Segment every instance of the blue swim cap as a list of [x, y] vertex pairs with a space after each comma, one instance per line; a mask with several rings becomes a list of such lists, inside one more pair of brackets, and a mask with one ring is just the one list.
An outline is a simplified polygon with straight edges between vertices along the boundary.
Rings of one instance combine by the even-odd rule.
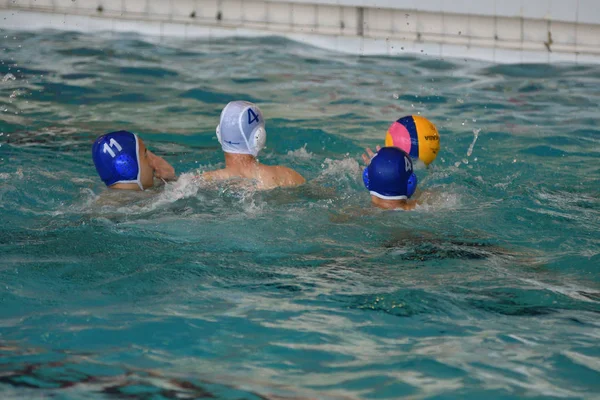
[[144, 190], [140, 178], [141, 171], [139, 159], [139, 144], [138, 137], [133, 133], [126, 131], [119, 131], [106, 134], [97, 138], [92, 147], [92, 156], [97, 171], [103, 182], [108, 186], [118, 183], [137, 183], [140, 188]]
[[224, 152], [238, 154], [250, 154], [256, 157], [264, 146], [266, 141], [265, 121], [261, 111], [255, 104], [244, 101], [234, 101], [227, 104], [222, 111], [220, 118], [220, 122], [216, 129], [216, 134]]
[[410, 157], [402, 150], [396, 147], [384, 147], [372, 158], [368, 167], [364, 169], [363, 178], [365, 186], [373, 196], [383, 199], [390, 200], [409, 199], [414, 193], [417, 186], [417, 178], [413, 171], [413, 166]]

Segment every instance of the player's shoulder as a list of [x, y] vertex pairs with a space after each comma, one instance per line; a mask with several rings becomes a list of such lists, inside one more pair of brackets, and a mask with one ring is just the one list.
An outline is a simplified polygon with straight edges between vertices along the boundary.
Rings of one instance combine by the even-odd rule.
[[272, 166], [273, 170], [275, 174], [281, 181], [285, 181], [288, 184], [301, 184], [305, 183], [305, 179], [296, 171], [288, 167], [284, 166]]
[[218, 180], [227, 179], [229, 176], [229, 172], [224, 169], [219, 169], [221, 170], [216, 170], [204, 172], [201, 176], [208, 181], [214, 180]]

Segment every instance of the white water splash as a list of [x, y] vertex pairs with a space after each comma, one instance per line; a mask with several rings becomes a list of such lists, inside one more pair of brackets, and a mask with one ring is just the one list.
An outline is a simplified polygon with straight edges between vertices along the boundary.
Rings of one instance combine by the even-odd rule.
[[288, 151], [287, 156], [296, 159], [305, 160], [313, 158], [314, 154], [309, 152], [306, 150], [307, 144], [304, 145], [304, 146], [296, 150], [290, 151]]
[[419, 202], [414, 211], [429, 212], [433, 212], [441, 210], [458, 210], [461, 206], [461, 196], [457, 193], [451, 190], [451, 188], [443, 187], [445, 188], [437, 188], [423, 191], [419, 197]]
[[152, 210], [164, 205], [172, 203], [180, 199], [196, 196], [201, 186], [199, 177], [193, 173], [183, 173], [176, 181], [166, 184], [164, 189], [148, 207]]
[[334, 160], [327, 158], [321, 166], [323, 170], [320, 175], [320, 177], [335, 176], [343, 176], [349, 174], [359, 176], [362, 172], [360, 167], [358, 163], [355, 159], [349, 158], [345, 158], [341, 160]]
[[470, 157], [473, 151], [474, 147], [475, 144], [478, 138], [479, 132], [480, 134], [481, 129], [473, 129], [474, 138], [467, 152], [467, 157]]
[[257, 190], [253, 188], [248, 188], [242, 192], [242, 200], [244, 212], [246, 217], [256, 217], [262, 215], [266, 207], [267, 203], [263, 201], [258, 200], [253, 196], [256, 194]]
[[9, 73], [7, 73], [2, 79], [3, 84], [5, 82], [12, 81], [16, 80], [16, 78], [13, 74]]
[[23, 94], [25, 93], [19, 90], [14, 90], [9, 97], [10, 100], [14, 99]]

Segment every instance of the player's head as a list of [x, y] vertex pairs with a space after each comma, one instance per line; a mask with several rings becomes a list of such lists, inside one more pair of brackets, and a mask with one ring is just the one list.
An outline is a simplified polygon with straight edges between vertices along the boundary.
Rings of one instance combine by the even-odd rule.
[[148, 160], [144, 143], [137, 135], [127, 131], [116, 131], [100, 136], [94, 143], [92, 149], [92, 155], [95, 166], [98, 173], [103, 182], [108, 186], [129, 189], [139, 189], [143, 190], [153, 186], [153, 170]]
[[255, 104], [244, 101], [234, 101], [227, 104], [221, 113], [219, 124], [216, 129], [216, 134], [224, 152], [236, 154], [249, 154], [256, 157], [265, 144], [266, 140], [265, 121], [261, 111]]
[[411, 197], [415, 192], [417, 185], [417, 178], [413, 171], [413, 166], [411, 158], [402, 150], [396, 147], [383, 147], [373, 157], [370, 162], [368, 167], [364, 169], [363, 178], [365, 186], [369, 191], [371, 195], [384, 200], [405, 200]]

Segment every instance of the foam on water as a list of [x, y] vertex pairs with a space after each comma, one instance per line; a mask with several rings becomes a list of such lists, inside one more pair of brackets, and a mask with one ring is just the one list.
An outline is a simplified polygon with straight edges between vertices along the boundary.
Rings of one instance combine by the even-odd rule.
[[296, 150], [292, 150], [288, 151], [287, 155], [292, 159], [308, 160], [309, 159], [313, 158], [314, 154], [311, 153], [306, 150], [307, 145], [305, 144], [304, 146]]

